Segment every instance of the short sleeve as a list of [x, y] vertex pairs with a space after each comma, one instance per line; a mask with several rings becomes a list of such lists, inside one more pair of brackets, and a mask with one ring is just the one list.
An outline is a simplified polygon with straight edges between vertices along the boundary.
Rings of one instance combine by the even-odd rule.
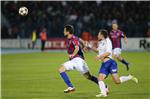
[[74, 46], [79, 46], [79, 40], [75, 37], [74, 37], [72, 42]]
[[125, 35], [123, 31], [120, 31], [121, 35], [121, 37], [124, 37]]
[[107, 52], [111, 53], [112, 51], [112, 44], [110, 40], [110, 39], [107, 38], [107, 39], [106, 52]]

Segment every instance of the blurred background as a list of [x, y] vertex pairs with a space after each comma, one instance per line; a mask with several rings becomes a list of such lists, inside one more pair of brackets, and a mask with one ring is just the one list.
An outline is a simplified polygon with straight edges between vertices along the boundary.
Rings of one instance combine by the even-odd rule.
[[[37, 39], [35, 48], [40, 48], [40, 41], [37, 40], [40, 39], [40, 34], [43, 29], [46, 29], [47, 39], [48, 43], [46, 43], [46, 48], [57, 48], [56, 46], [63, 47], [63, 43], [56, 42], [53, 44], [54, 41], [64, 41], [63, 36], [63, 28], [65, 24], [72, 24], [75, 29], [75, 35], [87, 40], [91, 40], [96, 38], [98, 31], [103, 28], [109, 31], [111, 30], [111, 26], [112, 22], [117, 22], [121, 30], [124, 31], [128, 38], [143, 38], [137, 41], [139, 42], [146, 38], [146, 45], [143, 45], [143, 48], [149, 48], [150, 26], [150, 2], [148, 1], [93, 1], [1, 1], [1, 30], [2, 48], [13, 48], [11, 47], [18, 48], [31, 48], [32, 33], [36, 30], [36, 37]], [[19, 15], [18, 10], [21, 6], [25, 6], [28, 8], [29, 12], [27, 16], [23, 16]], [[20, 41], [14, 41], [16, 47], [13, 45], [11, 40], [9, 44], [5, 44], [11, 39], [15, 39]], [[126, 49], [130, 48], [130, 46], [126, 45], [125, 48]], [[137, 40], [131, 39], [135, 42]], [[134, 45], [133, 43], [130, 45]], [[52, 45], [56, 45], [55, 47]], [[138, 46], [140, 45], [136, 44]]]

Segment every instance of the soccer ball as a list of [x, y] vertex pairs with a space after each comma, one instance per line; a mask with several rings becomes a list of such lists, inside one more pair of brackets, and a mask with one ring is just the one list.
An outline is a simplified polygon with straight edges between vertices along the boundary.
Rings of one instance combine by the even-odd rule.
[[19, 14], [23, 16], [26, 16], [28, 14], [28, 10], [27, 7], [23, 7], [25, 6], [19, 8]]

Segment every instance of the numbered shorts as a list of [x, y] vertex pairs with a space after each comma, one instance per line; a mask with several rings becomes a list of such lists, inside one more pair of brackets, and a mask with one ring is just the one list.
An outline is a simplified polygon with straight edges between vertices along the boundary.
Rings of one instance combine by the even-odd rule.
[[76, 69], [78, 71], [82, 74], [84, 74], [89, 71], [89, 69], [86, 63], [82, 58], [78, 57], [77, 57], [73, 59], [64, 63], [63, 66], [69, 71]]
[[101, 73], [106, 75], [107, 78], [110, 72], [111, 75], [112, 74], [113, 74], [117, 73], [118, 69], [117, 68], [117, 63], [113, 60], [111, 59], [107, 61], [102, 63], [101, 66], [101, 67], [99, 71], [99, 75]]
[[117, 48], [113, 49], [113, 54], [117, 56], [121, 54], [121, 48]]

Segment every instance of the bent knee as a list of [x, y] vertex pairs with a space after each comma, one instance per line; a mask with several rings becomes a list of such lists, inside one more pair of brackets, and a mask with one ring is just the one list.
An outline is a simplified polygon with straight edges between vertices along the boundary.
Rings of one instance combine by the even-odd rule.
[[120, 80], [116, 80], [115, 83], [116, 84], [121, 84]]
[[103, 77], [98, 77], [98, 81], [102, 81], [106, 78]]
[[63, 66], [62, 66], [57, 70], [61, 73], [62, 72], [65, 72], [65, 67]]
[[103, 81], [107, 76], [104, 74], [99, 74], [98, 81]]
[[119, 59], [119, 55], [115, 54], [114, 57], [114, 58]]

